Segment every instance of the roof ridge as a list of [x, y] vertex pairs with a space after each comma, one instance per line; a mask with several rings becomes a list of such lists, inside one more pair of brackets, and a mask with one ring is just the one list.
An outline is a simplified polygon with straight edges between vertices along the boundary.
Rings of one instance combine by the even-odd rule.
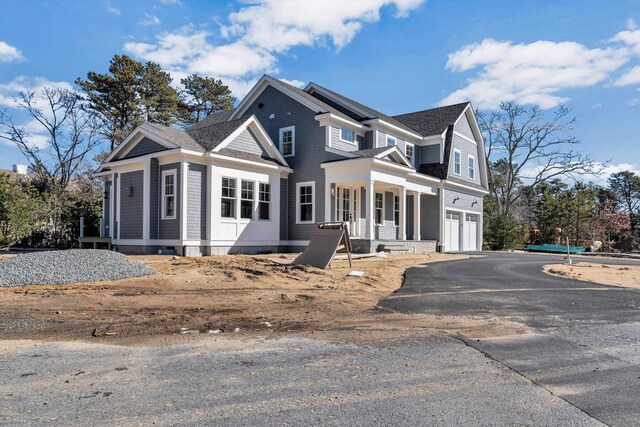
[[437, 107], [421, 110], [405, 113], [400, 114], [392, 116], [393, 117], [399, 117], [414, 114], [427, 112], [445, 108], [455, 107], [463, 105], [470, 104], [470, 101], [466, 101], [460, 103], [447, 105], [439, 107]]

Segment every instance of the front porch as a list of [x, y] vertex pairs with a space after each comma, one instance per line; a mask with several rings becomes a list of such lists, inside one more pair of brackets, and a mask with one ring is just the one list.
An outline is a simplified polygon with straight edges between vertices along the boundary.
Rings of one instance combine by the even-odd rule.
[[357, 252], [375, 252], [383, 249], [385, 245], [393, 252], [418, 253], [435, 252], [437, 241], [427, 238], [423, 222], [427, 221], [425, 204], [438, 204], [437, 191], [437, 180], [415, 173], [415, 169], [390, 163], [381, 164], [353, 164], [348, 167], [344, 164], [349, 162], [341, 161], [322, 165], [325, 171], [325, 218], [329, 221], [346, 222], [350, 224], [350, 234]]

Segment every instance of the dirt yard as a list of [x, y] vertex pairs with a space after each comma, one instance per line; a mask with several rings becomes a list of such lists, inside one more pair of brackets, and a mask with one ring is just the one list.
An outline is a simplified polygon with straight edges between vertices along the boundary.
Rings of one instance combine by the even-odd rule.
[[321, 270], [310, 267], [277, 265], [273, 260], [283, 262], [292, 259], [294, 255], [233, 256], [173, 259], [169, 256], [133, 256], [160, 271], [158, 275], [110, 282], [82, 283], [60, 286], [33, 286], [0, 289], [0, 339], [85, 340], [106, 340], [125, 343], [139, 343], [148, 338], [171, 335], [181, 337], [209, 334], [228, 335], [267, 334], [311, 332], [316, 334], [366, 330], [369, 337], [376, 338], [372, 331], [407, 330], [429, 330], [464, 331], [469, 337], [518, 332], [523, 327], [508, 322], [426, 316], [407, 316], [375, 309], [378, 301], [388, 296], [401, 286], [404, 272], [408, 267], [461, 257], [441, 254], [403, 255], [355, 260], [353, 270], [364, 271], [364, 277], [348, 277], [350, 270], [347, 261], [334, 261], [331, 269]]
[[549, 274], [567, 278], [616, 286], [632, 288], [640, 288], [640, 267], [636, 266], [595, 264], [584, 262], [580, 262], [572, 265], [564, 264], [554, 264], [545, 266], [544, 270]]

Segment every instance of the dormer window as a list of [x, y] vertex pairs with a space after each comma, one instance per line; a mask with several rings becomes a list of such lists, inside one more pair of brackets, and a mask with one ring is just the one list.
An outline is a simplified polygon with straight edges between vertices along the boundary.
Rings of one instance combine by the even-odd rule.
[[391, 147], [392, 146], [396, 146], [396, 139], [390, 136], [387, 136], [387, 146]]
[[405, 142], [405, 154], [408, 160], [413, 164], [415, 163], [414, 158], [414, 145], [407, 142], [406, 144]]
[[340, 139], [345, 142], [354, 143], [355, 143], [355, 132], [352, 130], [345, 128], [341, 128], [340, 131]]

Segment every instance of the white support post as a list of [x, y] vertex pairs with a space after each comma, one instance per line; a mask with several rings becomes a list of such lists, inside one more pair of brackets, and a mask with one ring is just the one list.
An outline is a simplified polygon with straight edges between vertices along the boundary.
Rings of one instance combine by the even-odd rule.
[[421, 225], [420, 219], [421, 207], [421, 192], [415, 192], [414, 199], [414, 232], [413, 239], [417, 241], [421, 240], [421, 233], [420, 229]]
[[109, 228], [107, 237], [114, 239], [117, 237], [113, 235], [115, 211], [114, 208], [114, 191], [115, 187], [114, 174], [111, 174], [110, 178], [111, 182], [109, 189], [109, 208], [110, 212], [109, 217]]
[[151, 159], [149, 158], [144, 161], [143, 176], [143, 217], [142, 221], [143, 233], [143, 239], [147, 241], [150, 237], [150, 181]]
[[188, 163], [183, 161], [181, 164], [181, 189], [180, 200], [181, 204], [180, 215], [180, 232], [181, 240], [187, 240], [187, 199], [188, 177]]
[[404, 186], [399, 189], [399, 240], [406, 240], [406, 199], [407, 195], [406, 193], [406, 189]]
[[206, 202], [206, 230], [205, 235], [206, 239], [211, 246], [213, 224], [213, 187], [212, 189], [213, 181], [213, 167], [210, 163], [206, 167]]
[[366, 200], [366, 211], [365, 216], [367, 221], [366, 225], [367, 225], [366, 229], [365, 238], [369, 240], [374, 240], [375, 236], [375, 224], [374, 212], [375, 202], [375, 181], [370, 180], [366, 188], [366, 192], [365, 196]]
[[121, 194], [121, 185], [122, 175], [120, 172], [117, 176], [117, 190], [116, 199], [117, 203], [116, 210], [116, 216], [115, 220], [117, 224], [117, 239], [120, 240], [121, 232], [121, 223], [120, 219], [121, 203], [122, 199]]
[[[325, 197], [325, 205], [324, 218], [324, 222], [331, 222], [331, 183], [325, 170], [325, 191], [324, 189]], [[329, 128], [329, 126], [326, 127]]]

